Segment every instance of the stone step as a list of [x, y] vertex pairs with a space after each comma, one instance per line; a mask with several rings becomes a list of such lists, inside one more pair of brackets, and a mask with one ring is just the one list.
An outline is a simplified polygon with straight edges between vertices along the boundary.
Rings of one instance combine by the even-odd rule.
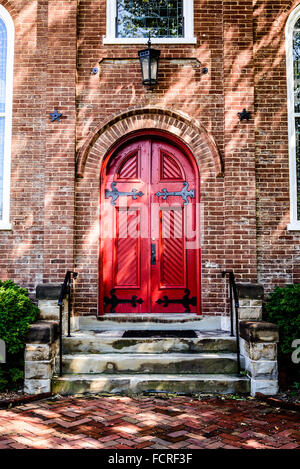
[[237, 368], [236, 355], [234, 354], [217, 353], [181, 354], [174, 353], [164, 354], [121, 354], [116, 353], [112, 354], [71, 354], [63, 356], [63, 373], [83, 374], [116, 373], [132, 373], [179, 374], [201, 373], [212, 374], [227, 374], [236, 373]]
[[78, 326], [79, 330], [107, 330], [154, 329], [178, 329], [182, 330], [187, 329], [194, 329], [206, 331], [221, 330], [221, 316], [201, 316], [194, 314], [148, 314], [146, 315], [108, 314], [102, 317], [90, 316], [80, 316], [78, 320]]
[[63, 337], [63, 350], [64, 354], [77, 353], [97, 354], [102, 353], [141, 353], [145, 354], [150, 353], [189, 353], [212, 352], [236, 352], [236, 339], [221, 331], [206, 332], [200, 331], [195, 331], [197, 338], [163, 338], [159, 337], [147, 338], [142, 337], [132, 338], [122, 338], [124, 331], [116, 330], [118, 331], [90, 331], [74, 332], [71, 337]]
[[52, 379], [52, 392], [61, 395], [90, 393], [94, 394], [99, 393], [110, 393], [114, 394], [118, 393], [127, 395], [148, 392], [165, 392], [185, 394], [213, 393], [228, 394], [248, 394], [250, 391], [250, 382], [249, 378], [230, 375], [218, 374], [213, 375], [207, 374], [177, 375], [151, 375], [143, 374], [139, 375], [127, 374], [122, 375], [112, 374], [100, 374], [96, 375], [84, 374], [79, 375], [66, 375]]

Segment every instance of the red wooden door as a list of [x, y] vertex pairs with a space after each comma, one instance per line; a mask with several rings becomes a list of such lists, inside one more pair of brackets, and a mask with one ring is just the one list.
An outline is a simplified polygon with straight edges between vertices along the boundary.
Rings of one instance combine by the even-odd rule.
[[100, 313], [169, 313], [200, 312], [200, 276], [199, 272], [200, 254], [196, 235], [197, 231], [196, 208], [199, 201], [198, 180], [195, 169], [185, 154], [176, 147], [162, 140], [146, 137], [124, 146], [116, 152], [110, 160], [102, 179], [103, 192], [101, 197], [102, 209], [100, 238], [101, 244]]
[[[197, 308], [197, 254], [194, 244], [195, 219], [196, 215], [196, 182], [195, 173], [188, 159], [181, 151], [167, 143], [157, 141], [152, 143], [152, 167], [151, 202], [153, 207], [152, 214], [152, 238], [151, 243], [155, 245], [155, 249], [157, 253], [157, 263], [152, 266], [151, 279], [151, 288], [152, 312], [162, 312], [173, 313], [189, 311], [196, 312]], [[191, 196], [183, 196], [187, 191]], [[184, 296], [187, 304], [179, 303], [184, 302]], [[178, 195], [168, 195], [174, 193]]]

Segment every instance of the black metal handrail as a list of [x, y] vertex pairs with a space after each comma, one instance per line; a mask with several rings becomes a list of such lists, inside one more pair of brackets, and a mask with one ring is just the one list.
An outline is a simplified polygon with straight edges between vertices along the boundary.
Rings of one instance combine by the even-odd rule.
[[58, 302], [59, 308], [59, 320], [60, 324], [59, 325], [59, 375], [62, 376], [62, 358], [63, 352], [62, 348], [63, 326], [63, 301], [68, 294], [68, 335], [66, 336], [70, 337], [71, 323], [72, 298], [72, 275], [74, 280], [79, 275], [75, 272], [71, 271], [67, 271], [65, 277], [64, 281], [61, 287], [60, 294]]
[[[237, 288], [235, 281], [235, 276], [232, 270], [227, 270], [222, 272], [223, 279], [228, 273], [229, 279], [229, 290], [230, 312], [231, 332], [230, 334], [233, 338], [234, 334], [234, 315], [235, 317], [236, 341], [237, 365], [237, 374], [240, 375], [241, 370], [240, 357], [240, 353], [239, 330], [239, 300]], [[235, 315], [234, 314], [235, 309]]]

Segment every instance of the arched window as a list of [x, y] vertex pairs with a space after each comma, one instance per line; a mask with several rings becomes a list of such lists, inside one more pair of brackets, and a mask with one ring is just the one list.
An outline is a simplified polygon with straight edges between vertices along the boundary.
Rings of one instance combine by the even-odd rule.
[[286, 47], [287, 69], [288, 112], [289, 142], [289, 159], [290, 181], [290, 223], [287, 228], [290, 230], [300, 230], [300, 5], [293, 10], [288, 19], [286, 26]]
[[13, 68], [14, 44], [14, 25], [11, 17], [7, 10], [0, 4], [0, 229], [10, 229], [9, 218], [10, 184], [10, 170], [11, 148], [11, 133], [12, 111]]

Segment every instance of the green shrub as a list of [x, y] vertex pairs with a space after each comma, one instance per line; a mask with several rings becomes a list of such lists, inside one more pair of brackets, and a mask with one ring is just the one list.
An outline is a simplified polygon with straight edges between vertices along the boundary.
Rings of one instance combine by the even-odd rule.
[[283, 287], [276, 287], [266, 303], [267, 320], [278, 325], [279, 329], [279, 349], [278, 347], [279, 368], [287, 374], [289, 378], [288, 380], [290, 383], [300, 379], [300, 368], [299, 364], [293, 364], [291, 357], [293, 351], [292, 342], [296, 339], [300, 339], [300, 284], [296, 284], [294, 285], [287, 285]]
[[0, 391], [7, 389], [15, 389], [20, 385], [23, 379], [25, 337], [31, 323], [37, 320], [39, 313], [39, 309], [32, 302], [29, 297], [26, 289], [22, 288], [9, 279], [8, 281], [0, 282], [0, 338], [6, 343], [6, 364], [0, 364]]

